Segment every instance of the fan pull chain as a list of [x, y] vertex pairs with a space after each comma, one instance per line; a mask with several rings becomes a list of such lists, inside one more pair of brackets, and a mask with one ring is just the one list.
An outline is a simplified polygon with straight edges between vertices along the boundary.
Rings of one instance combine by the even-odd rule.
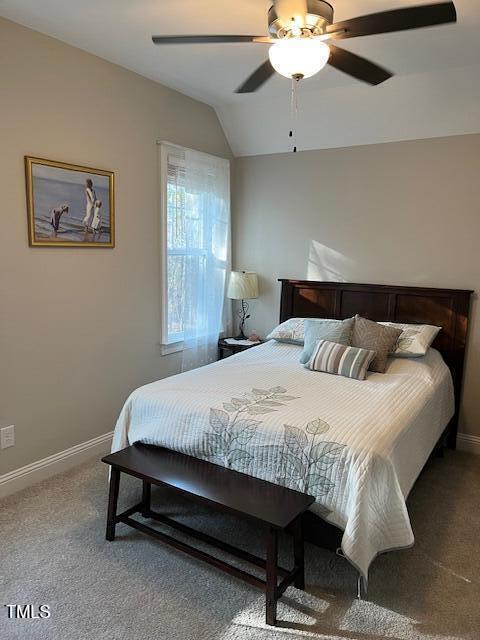
[[298, 115], [298, 86], [299, 78], [292, 78], [291, 97], [290, 110], [291, 126], [289, 134], [291, 141], [291, 149], [295, 154], [297, 151], [297, 137]]

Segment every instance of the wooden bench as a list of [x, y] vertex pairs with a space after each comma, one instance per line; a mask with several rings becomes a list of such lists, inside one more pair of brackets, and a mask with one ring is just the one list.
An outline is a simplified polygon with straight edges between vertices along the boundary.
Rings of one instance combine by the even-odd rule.
[[[114, 541], [116, 524], [123, 523], [265, 590], [266, 594], [266, 624], [275, 625], [277, 602], [289, 584], [304, 590], [304, 545], [302, 525], [302, 515], [314, 501], [314, 497], [186, 455], [162, 448], [136, 444], [105, 457], [101, 460], [111, 466], [111, 473], [106, 533], [106, 540]], [[240, 515], [254, 521], [261, 526], [266, 535], [266, 561], [256, 556], [158, 513], [151, 509], [151, 484], [168, 487], [216, 510]], [[265, 580], [155, 529], [132, 517], [138, 513], [145, 518], [150, 518], [228, 553], [265, 570], [266, 574]], [[117, 505], [121, 472], [143, 480], [142, 501], [117, 516]], [[278, 535], [279, 531], [290, 531], [293, 535], [294, 566], [291, 571], [278, 566]]]

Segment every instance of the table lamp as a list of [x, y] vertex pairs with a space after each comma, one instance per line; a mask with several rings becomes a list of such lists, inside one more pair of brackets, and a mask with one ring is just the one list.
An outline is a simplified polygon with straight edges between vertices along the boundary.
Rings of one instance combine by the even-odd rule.
[[248, 314], [249, 306], [246, 300], [258, 298], [258, 283], [257, 274], [253, 272], [237, 271], [231, 271], [227, 293], [227, 297], [234, 300], [241, 300], [241, 309], [237, 312], [240, 318], [239, 335], [234, 339], [239, 340], [245, 340], [246, 338], [244, 331], [245, 323], [246, 319], [250, 318], [250, 315]]

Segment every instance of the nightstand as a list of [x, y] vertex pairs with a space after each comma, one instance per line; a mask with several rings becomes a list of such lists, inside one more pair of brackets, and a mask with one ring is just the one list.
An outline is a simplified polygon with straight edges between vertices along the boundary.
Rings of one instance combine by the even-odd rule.
[[229, 356], [254, 347], [258, 345], [263, 343], [263, 340], [256, 344], [249, 345], [233, 344], [229, 344], [225, 342], [225, 339], [219, 339], [218, 344], [218, 350], [219, 360]]

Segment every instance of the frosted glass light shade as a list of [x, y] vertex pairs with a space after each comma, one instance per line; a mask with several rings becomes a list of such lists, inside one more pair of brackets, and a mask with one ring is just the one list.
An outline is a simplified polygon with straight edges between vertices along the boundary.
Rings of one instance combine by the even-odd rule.
[[258, 298], [258, 283], [257, 274], [253, 272], [231, 271], [227, 293], [228, 298], [242, 300]]
[[269, 50], [269, 55], [271, 63], [276, 71], [287, 78], [291, 78], [297, 75], [307, 78], [312, 76], [319, 72], [327, 63], [330, 55], [330, 49], [323, 41], [312, 38], [285, 38], [272, 45]]

